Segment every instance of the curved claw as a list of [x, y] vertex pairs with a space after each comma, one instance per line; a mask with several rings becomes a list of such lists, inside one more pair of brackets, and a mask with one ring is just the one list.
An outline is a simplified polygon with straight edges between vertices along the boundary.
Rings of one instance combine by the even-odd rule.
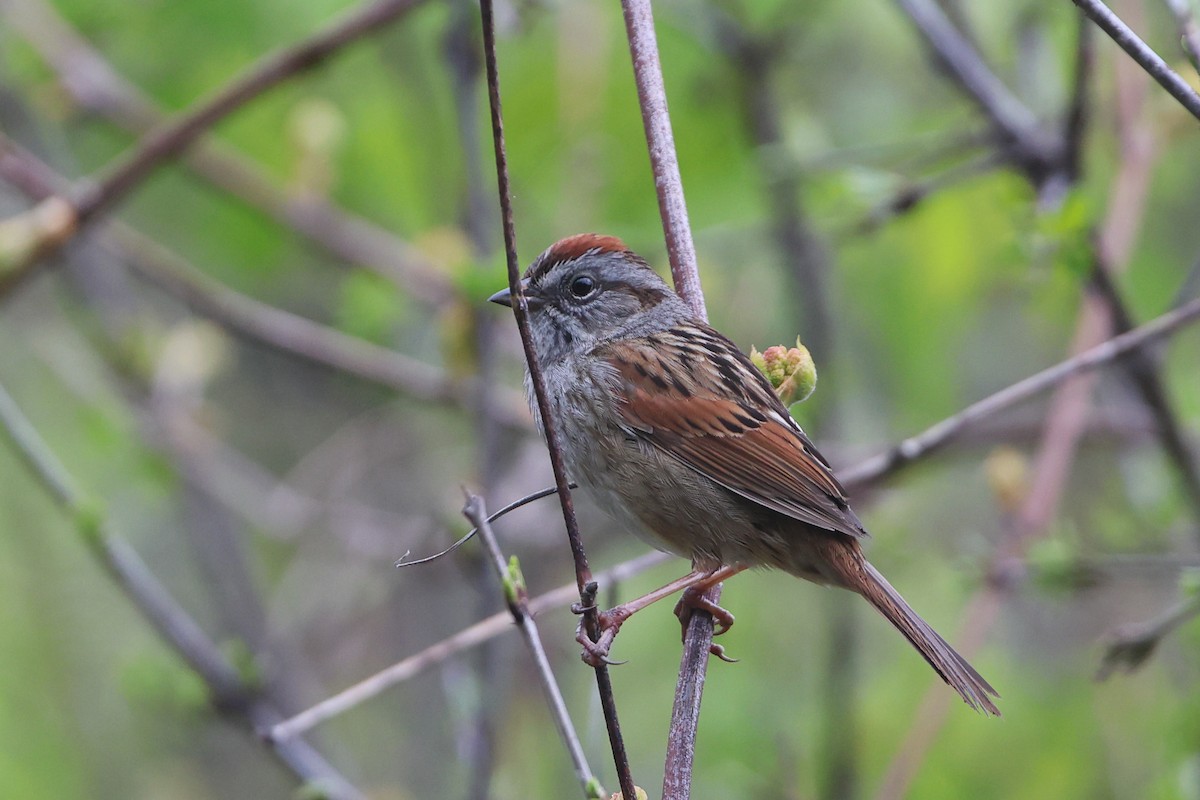
[[724, 646], [717, 644], [711, 644], [709, 648], [709, 653], [724, 662], [729, 663], [739, 663], [739, 659], [733, 658], [727, 655]]
[[584, 627], [584, 622], [581, 618], [576, 634], [576, 640], [582, 647], [581, 659], [590, 666], [597, 667], [602, 665], [615, 666], [624, 665], [627, 661], [614, 661], [608, 657], [614, 639], [626, 616], [619, 613], [616, 609], [606, 612], [602, 612], [597, 615], [597, 621], [599, 629], [599, 638], [594, 641], [589, 637]]
[[686, 630], [692, 614], [696, 610], [701, 610], [707, 612], [713, 617], [714, 625], [714, 636], [722, 635], [732, 628], [735, 620], [734, 615], [727, 610], [704, 597], [702, 592], [696, 592], [690, 588], [684, 591], [676, 605], [674, 612], [679, 619], [683, 628], [683, 634], [686, 638]]

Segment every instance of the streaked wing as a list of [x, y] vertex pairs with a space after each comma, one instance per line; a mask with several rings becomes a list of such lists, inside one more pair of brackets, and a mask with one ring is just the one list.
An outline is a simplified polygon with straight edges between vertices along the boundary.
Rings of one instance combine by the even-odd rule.
[[765, 378], [731, 341], [709, 327], [694, 322], [642, 338], [607, 343], [595, 351], [614, 368], [621, 419], [632, 433], [741, 496], [807, 524], [861, 538], [867, 535], [828, 465], [777, 398]]

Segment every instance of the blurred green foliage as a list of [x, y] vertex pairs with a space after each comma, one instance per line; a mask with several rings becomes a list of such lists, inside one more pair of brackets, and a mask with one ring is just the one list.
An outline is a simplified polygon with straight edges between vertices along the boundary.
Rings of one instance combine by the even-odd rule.
[[[829, 250], [830, 352], [814, 352], [822, 384], [798, 415], [835, 464], [845, 465], [1067, 355], [1088, 267], [1090, 237], [1109, 212], [1123, 157], [1115, 126], [1115, 49], [1099, 41], [1083, 180], [1054, 208], [1040, 208], [1027, 180], [1008, 168], [970, 171], [888, 219], [872, 215], [901, 192], [987, 154], [977, 110], [932, 67], [909, 21], [890, 3], [670, 2], [655, 6], [672, 116], [710, 315], [745, 350], [812, 338], [796, 280], [772, 237], [770, 184], [794, 176], [808, 221]], [[220, 357], [165, 346], [192, 318], [183, 306], [128, 278], [99, 292], [139, 318], [119, 336], [104, 331], [106, 311], [77, 261], [8, 297], [0, 314], [0, 378], [88, 493], [215, 640], [239, 642], [239, 662], [294, 712], [502, 607], [500, 589], [475, 568], [473, 545], [430, 567], [395, 572], [395, 557], [440, 549], [459, 527], [460, 485], [483, 479], [477, 413], [421, 404], [218, 332]], [[519, 356], [509, 319], [482, 301], [504, 283], [483, 90], [467, 99], [479, 115], [464, 148], [445, 43], [451, 25], [478, 25], [469, 3], [429, 3], [222, 121], [214, 132], [294, 192], [316, 192], [409, 241], [446, 276], [458, 299], [431, 310], [361, 264], [340, 264], [299, 235], [173, 164], [153, 175], [118, 213], [229, 287], [461, 374], [477, 366], [471, 347], [493, 343], [494, 385], [518, 386]], [[1093, 420], [1055, 518], [975, 663], [1003, 694], [1004, 720], [985, 721], [956, 705], [916, 769], [910, 798], [1194, 798], [1200, 790], [1196, 626], [1184, 626], [1139, 673], [1093, 684], [1103, 634], [1118, 623], [1151, 618], [1178, 599], [1177, 561], [1194, 556], [1196, 523], [1135, 396], [1115, 371], [1098, 383]], [[248, 735], [203, 712], [204, 689], [135, 614], [10, 451], [0, 450], [0, 798], [287, 797], [296, 787]], [[723, 601], [739, 618], [724, 643], [741, 664], [713, 664], [706, 690], [693, 798], [827, 798], [832, 730], [847, 729], [856, 796], [872, 796], [914, 722], [929, 670], [864, 603], [778, 575], [748, 574], [729, 583]], [[619, 9], [612, 3], [502, 5], [501, 73], [521, 257], [527, 261], [556, 238], [586, 229], [613, 233], [665, 268], [661, 232]], [[316, 744], [372, 798], [465, 797], [477, 698], [501, 708], [491, 798], [565, 797], [579, 794], [515, 636], [485, 657], [474, 654], [422, 675], [319, 729]], [[1029, 404], [861, 499], [874, 563], [951, 640], [1013, 511], [990, 488], [984, 460], [1001, 443], [1032, 459], [1044, 404]], [[298, 40], [347, 7], [347, 3], [211, 0], [201, 3], [56, 0], [55, 8], [129, 80], [170, 111], [210, 94], [262, 54]], [[1194, 122], [1149, 84], [1139, 118], [1152, 134], [1148, 187], [1119, 285], [1139, 321], [1172, 305], [1199, 250], [1200, 162]], [[131, 145], [129, 134], [76, 104], [14, 24], [0, 21], [0, 127], [70, 176], [94, 174]], [[1062, 122], [1077, 28], [1072, 5], [954, 3], [1000, 75], [1049, 125]], [[624, 628], [613, 655], [631, 662], [612, 672], [636, 780], [656, 796], [678, 656], [678, 625], [667, 608], [653, 608]], [[615, 789], [589, 671], [579, 666], [569, 613], [546, 613], [541, 628], [594, 768]], [[537, 594], [573, 576], [552, 500], [496, 526]], [[746, 64], [718, 46], [720, 17], [779, 44], [768, 77], [781, 140], [760, 147], [749, 131]], [[504, 433], [489, 499], [494, 507], [549, 482], [539, 442]], [[1200, 423], [1198, 335], [1187, 331], [1161, 354], [1166, 387], [1193, 442]], [[582, 503], [592, 564], [606, 566], [641, 549]], [[481, 165], [493, 251], [480, 254], [468, 232], [468, 151]], [[855, 657], [839, 660], [828, 611], [834, 602], [856, 603]], [[1182, 69], [1166, 7], [1145, 5], [1145, 34]], [[624, 598], [673, 578], [682, 561], [618, 587]], [[829, 673], [846, 669], [854, 689], [842, 708], [829, 705]], [[130, 343], [106, 362], [102, 338]], [[1078, 581], [1078, 561], [1110, 566]], [[84, 239], [72, 259], [100, 252]], [[24, 207], [4, 193], [6, 214]]]

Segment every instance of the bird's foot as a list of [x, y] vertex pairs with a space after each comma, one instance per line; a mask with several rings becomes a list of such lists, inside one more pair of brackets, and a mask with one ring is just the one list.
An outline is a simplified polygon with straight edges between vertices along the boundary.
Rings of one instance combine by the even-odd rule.
[[[732, 613], [703, 596], [708, 587], [690, 587], [685, 589], [675, 607], [674, 612], [681, 622], [682, 636], [686, 639], [689, 622], [695, 610], [708, 612], [714, 619], [714, 636], [726, 633], [732, 626], [735, 620]], [[736, 663], [737, 659], [728, 656], [723, 645], [711, 644], [709, 648], [710, 654], [728, 663]]]
[[[604, 665], [616, 666], [627, 662], [610, 660], [609, 654], [616, 635], [623, 623], [632, 614], [624, 606], [618, 606], [607, 611], [597, 612], [597, 637], [594, 641], [587, 632], [586, 619], [581, 619], [576, 634], [576, 640], [582, 647], [581, 659], [590, 666], [597, 667]], [[577, 604], [572, 606], [572, 611], [581, 615], [592, 608], [581, 608]]]

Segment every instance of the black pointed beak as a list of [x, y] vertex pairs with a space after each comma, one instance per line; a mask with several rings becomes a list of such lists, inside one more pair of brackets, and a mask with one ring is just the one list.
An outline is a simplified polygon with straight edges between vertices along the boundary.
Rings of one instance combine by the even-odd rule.
[[[513, 307], [513, 298], [509, 288], [505, 288], [488, 298], [489, 302], [509, 307]], [[525, 293], [527, 307], [531, 310], [541, 307], [543, 302], [536, 292], [530, 294], [529, 285], [526, 280], [521, 283]]]

